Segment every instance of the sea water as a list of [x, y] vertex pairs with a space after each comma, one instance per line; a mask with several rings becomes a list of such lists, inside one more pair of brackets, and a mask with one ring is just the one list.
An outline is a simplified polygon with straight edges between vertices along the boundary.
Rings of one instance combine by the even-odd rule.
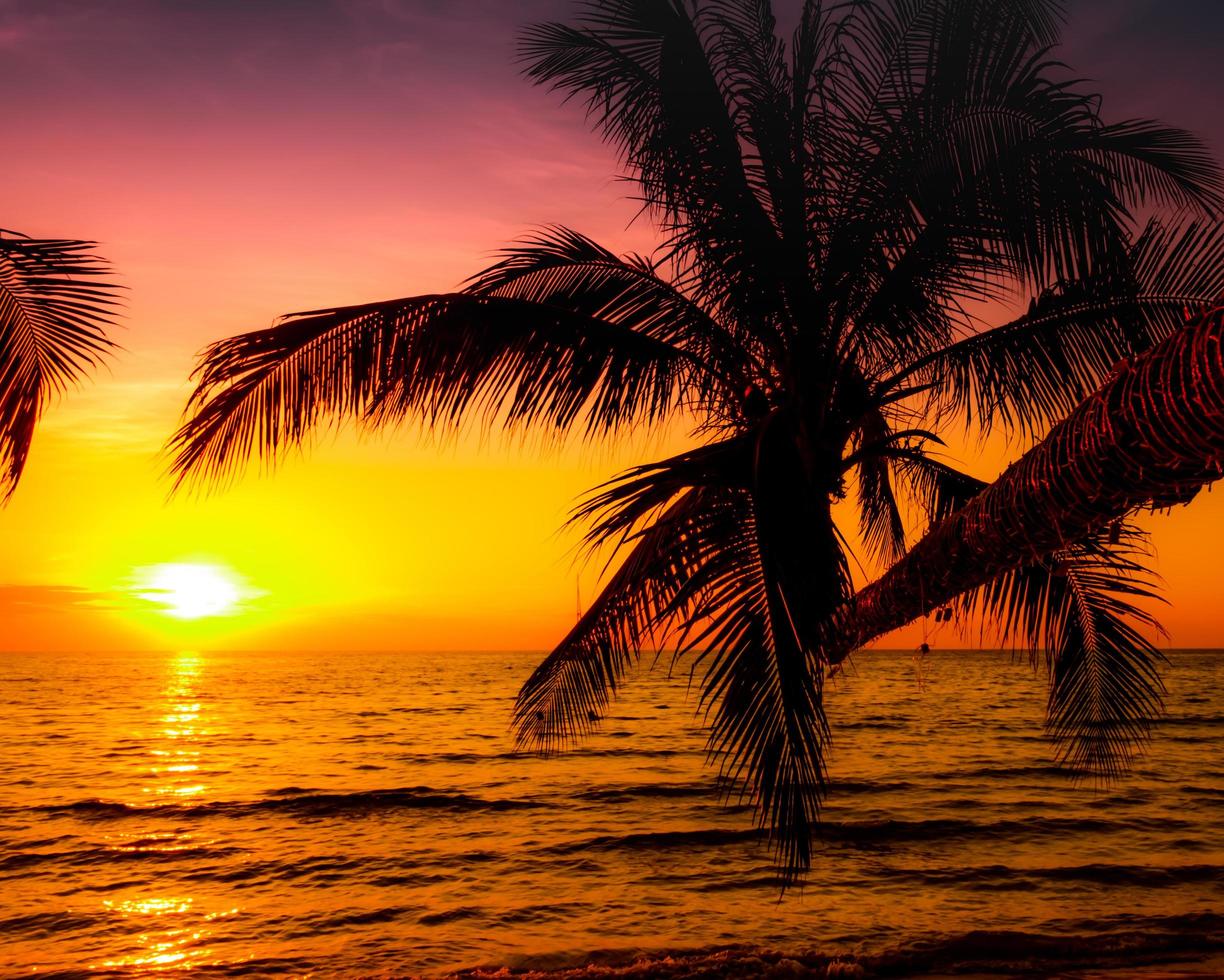
[[909, 653], [868, 653], [829, 691], [831, 788], [811, 869], [803, 886], [783, 893], [750, 808], [722, 800], [684, 670], [656, 669], [633, 679], [593, 737], [569, 753], [548, 760], [515, 752], [508, 726], [514, 694], [541, 654], [306, 653], [0, 654], [0, 974], [107, 977], [187, 972], [203, 975], [430, 975], [479, 966], [558, 968], [596, 959], [607, 964], [733, 944], [861, 958], [899, 973], [1210, 961], [1224, 949], [1224, 743], [1224, 652], [1171, 652], [1166, 672], [1168, 713], [1130, 777], [1101, 789], [1058, 770], [1042, 730], [1045, 680], [1006, 653], [935, 651], [920, 666]]

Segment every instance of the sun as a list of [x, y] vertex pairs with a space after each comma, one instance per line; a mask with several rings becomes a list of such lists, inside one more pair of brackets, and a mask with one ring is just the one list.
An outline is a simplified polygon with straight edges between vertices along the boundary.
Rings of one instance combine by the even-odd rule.
[[165, 563], [138, 569], [138, 588], [133, 592], [137, 597], [162, 606], [160, 612], [177, 619], [192, 620], [215, 616], [225, 616], [235, 613], [246, 594], [234, 574], [221, 566], [202, 563]]

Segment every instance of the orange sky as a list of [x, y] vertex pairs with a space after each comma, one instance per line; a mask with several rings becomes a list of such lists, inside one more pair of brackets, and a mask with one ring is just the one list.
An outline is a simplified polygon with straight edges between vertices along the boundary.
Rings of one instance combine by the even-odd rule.
[[[683, 441], [683, 433], [644, 434], [637, 445], [541, 456], [469, 438], [439, 446], [410, 433], [325, 438], [306, 459], [291, 459], [272, 477], [253, 472], [225, 493], [168, 500], [161, 447], [175, 426], [195, 353], [211, 339], [266, 325], [286, 311], [449, 289], [482, 266], [492, 250], [538, 223], [562, 221], [616, 248], [649, 250], [654, 240], [616, 180], [614, 156], [586, 131], [580, 113], [517, 78], [513, 64], [513, 24], [563, 12], [562, 0], [421, 2], [386, 0], [300, 0], [259, 4], [20, 0], [0, 4], [0, 116], [10, 137], [0, 198], [0, 225], [34, 235], [97, 238], [129, 290], [122, 351], [98, 378], [47, 414], [19, 492], [0, 516], [0, 650], [191, 647], [388, 649], [545, 648], [573, 621], [575, 600], [574, 535], [557, 531], [577, 494], [622, 467]], [[1067, 59], [1100, 82], [1110, 117], [1150, 114], [1197, 129], [1224, 151], [1210, 40], [1224, 30], [1223, 5], [1187, 0], [1171, 20], [1148, 0], [1073, 2]], [[1216, 555], [1224, 548], [1224, 495], [1218, 492], [1171, 516], [1151, 519], [1172, 606], [1163, 616], [1178, 646], [1217, 645]], [[256, 593], [241, 615], [183, 623], [130, 595], [142, 567], [187, 560], [227, 567]], [[991, 476], [1006, 456], [994, 445], [974, 472]], [[582, 596], [594, 595], [596, 569], [583, 571]]]

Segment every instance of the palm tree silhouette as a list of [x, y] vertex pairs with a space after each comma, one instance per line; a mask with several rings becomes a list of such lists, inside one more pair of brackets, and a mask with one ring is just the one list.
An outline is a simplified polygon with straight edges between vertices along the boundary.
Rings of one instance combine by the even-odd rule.
[[[522, 37], [527, 76], [586, 102], [591, 121], [615, 147], [664, 243], [654, 257], [618, 256], [569, 228], [549, 227], [513, 246], [460, 291], [291, 315], [271, 328], [223, 340], [205, 351], [184, 423], [172, 440], [175, 478], [221, 479], [252, 454], [271, 460], [324, 420], [352, 416], [373, 427], [411, 417], [441, 427], [474, 417], [489, 426], [604, 439], [677, 417], [694, 421], [693, 449], [631, 470], [595, 490], [575, 511], [591, 547], [617, 546], [622, 560], [584, 616], [523, 686], [514, 715], [521, 744], [550, 751], [589, 731], [642, 649], [665, 644], [693, 657], [721, 771], [751, 796], [787, 870], [806, 868], [825, 783], [824, 673], [859, 635], [846, 544], [832, 518], [833, 501], [855, 493], [865, 546], [881, 565], [903, 558], [908, 542], [901, 501], [914, 501], [932, 525], [966, 505], [982, 486], [930, 452], [944, 426], [1036, 437], [1093, 392], [1119, 362], [1174, 334], [1191, 308], [1224, 292], [1224, 235], [1211, 219], [1224, 203], [1222, 172], [1192, 135], [1145, 120], [1105, 123], [1096, 97], [1066, 79], [1050, 53], [1061, 22], [1053, 0], [867, 0], [831, 5], [809, 0], [789, 45], [779, 40], [768, 0], [595, 0], [575, 25], [539, 24]], [[1134, 628], [1148, 619], [1130, 601], [1149, 589], [1132, 528], [1103, 532], [1092, 524], [1080, 539], [1037, 555], [1014, 546], [1009, 573], [966, 585], [968, 597], [1025, 638], [1052, 639], [1052, 675], [1081, 681], [1054, 685], [1049, 711], [1072, 762], [1112, 773], [1125, 765], [1143, 720], [1159, 707], [1158, 653]], [[1104, 631], [1085, 637], [1081, 620], [1062, 614], [1070, 586]], [[997, 324], [981, 313], [1025, 295], [1028, 310]], [[929, 604], [899, 603], [913, 617]], [[1099, 656], [1105, 632], [1115, 656]]]
[[109, 265], [95, 254], [93, 241], [33, 239], [15, 232], [0, 230], [0, 504], [11, 497], [23, 473], [36, 425], [47, 402], [94, 368], [115, 345], [105, 335], [118, 302], [116, 288], [109, 280]]

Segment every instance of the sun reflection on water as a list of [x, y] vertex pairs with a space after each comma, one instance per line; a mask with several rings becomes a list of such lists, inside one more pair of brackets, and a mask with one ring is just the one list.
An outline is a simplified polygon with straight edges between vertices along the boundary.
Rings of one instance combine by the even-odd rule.
[[139, 930], [133, 937], [137, 948], [95, 964], [91, 964], [89, 969], [105, 968], [109, 969], [136, 968], [151, 972], [181, 971], [218, 963], [208, 942], [213, 931], [208, 924], [239, 913], [238, 907], [200, 915], [196, 911], [192, 897], [165, 897], [121, 900], [102, 900], [103, 909], [120, 921], [130, 921]]
[[[118, 925], [113, 955], [90, 968], [135, 970], [141, 973], [182, 972], [219, 962], [210, 945], [215, 920], [238, 914], [238, 908], [206, 912], [196, 907], [196, 899], [189, 895], [136, 895], [129, 898], [102, 900], [102, 909]], [[199, 696], [198, 686], [206, 664], [199, 652], [183, 651], [168, 658], [166, 680], [160, 696], [148, 705], [154, 722], [147, 730], [146, 765], [142, 794], [179, 800], [201, 798], [210, 787], [199, 779], [204, 767], [202, 756], [205, 740], [215, 734], [215, 721], [206, 714], [207, 699]], [[120, 833], [107, 838], [107, 849], [119, 852], [174, 852], [209, 846], [217, 842], [198, 840], [190, 832]]]
[[105, 836], [107, 850], [125, 853], [171, 853], [197, 849], [210, 846], [216, 843], [216, 839], [198, 840], [190, 833], [169, 832], [121, 833]]
[[157, 733], [163, 741], [161, 745], [151, 745], [148, 752], [156, 762], [147, 770], [153, 778], [152, 784], [143, 788], [144, 794], [182, 798], [196, 797], [205, 793], [209, 786], [197, 780], [201, 768], [199, 739], [213, 733], [203, 726], [204, 703], [198, 698], [197, 687], [203, 667], [203, 657], [196, 651], [181, 651], [168, 662], [168, 677], [163, 695], [164, 703], [159, 721], [162, 726]]

